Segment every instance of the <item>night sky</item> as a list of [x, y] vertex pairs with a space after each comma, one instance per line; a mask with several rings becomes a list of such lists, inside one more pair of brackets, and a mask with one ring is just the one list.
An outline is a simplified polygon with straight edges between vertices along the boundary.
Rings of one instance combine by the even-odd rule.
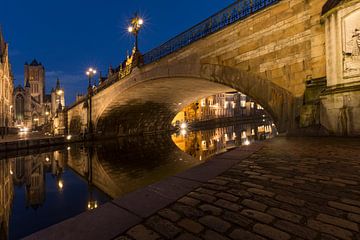
[[47, 92], [55, 85], [56, 77], [59, 77], [65, 89], [67, 104], [73, 102], [77, 93], [85, 92], [87, 81], [84, 73], [87, 67], [92, 66], [106, 74], [109, 65], [116, 66], [125, 59], [127, 51], [131, 51], [135, 40], [127, 32], [128, 21], [138, 11], [145, 21], [143, 30], [140, 34], [139, 43], [140, 51], [144, 53], [157, 46], [174, 36], [210, 16], [235, 1], [233, 0], [184, 0], [180, 1], [160, 0], [132, 0], [128, 1], [120, 0], [38, 0], [34, 1], [24, 0], [0, 0], [0, 21], [5, 39], [10, 44], [10, 60], [15, 78], [15, 86], [23, 83], [23, 70], [25, 61], [30, 63], [34, 57], [46, 67]]

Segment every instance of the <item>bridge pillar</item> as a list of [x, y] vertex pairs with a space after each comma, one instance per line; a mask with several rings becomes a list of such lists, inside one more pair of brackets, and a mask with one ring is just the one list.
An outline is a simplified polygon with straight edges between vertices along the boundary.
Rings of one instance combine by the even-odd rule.
[[323, 21], [325, 22], [326, 40], [326, 51], [327, 83], [326, 89], [321, 96], [320, 120], [322, 125], [332, 134], [345, 136], [360, 135], [360, 41], [360, 2], [355, 0], [353, 1], [339, 1], [335, 8], [327, 9], [323, 12]]

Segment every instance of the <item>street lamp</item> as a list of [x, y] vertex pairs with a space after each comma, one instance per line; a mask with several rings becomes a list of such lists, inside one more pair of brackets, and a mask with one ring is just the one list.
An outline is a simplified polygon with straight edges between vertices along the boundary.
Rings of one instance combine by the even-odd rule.
[[131, 19], [131, 20], [130, 24], [128, 28], [128, 32], [134, 35], [135, 37], [135, 50], [138, 51], [138, 34], [141, 28], [144, 23], [144, 20], [137, 14], [135, 14], [135, 17]]
[[88, 91], [89, 109], [89, 118], [88, 124], [89, 134], [92, 135], [92, 103], [91, 99], [93, 91], [92, 93], [92, 90], [91, 81], [93, 77], [97, 72], [95, 69], [91, 68], [89, 68], [86, 73], [86, 74], [88, 77]]
[[97, 72], [96, 70], [90, 67], [87, 71], [86, 74], [88, 77], [88, 88], [91, 88], [91, 81], [93, 77]]

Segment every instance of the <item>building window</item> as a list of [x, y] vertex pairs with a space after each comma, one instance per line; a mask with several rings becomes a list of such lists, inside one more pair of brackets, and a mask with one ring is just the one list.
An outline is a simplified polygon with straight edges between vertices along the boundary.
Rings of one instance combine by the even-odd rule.
[[240, 103], [241, 107], [244, 108], [245, 108], [246, 104], [246, 100], [241, 100]]
[[16, 101], [15, 99], [16, 103], [15, 110], [16, 116], [16, 120], [18, 120], [22, 121], [24, 118], [24, 100], [23, 96], [19, 94], [19, 95], [16, 96]]

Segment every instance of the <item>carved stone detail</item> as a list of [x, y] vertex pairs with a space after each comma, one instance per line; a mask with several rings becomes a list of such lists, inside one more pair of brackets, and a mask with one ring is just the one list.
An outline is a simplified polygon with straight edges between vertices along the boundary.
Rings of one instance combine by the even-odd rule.
[[344, 77], [347, 78], [351, 77], [360, 76], [360, 8], [359, 10], [354, 11], [348, 15], [343, 18], [343, 31], [342, 35], [343, 43], [343, 51]]

